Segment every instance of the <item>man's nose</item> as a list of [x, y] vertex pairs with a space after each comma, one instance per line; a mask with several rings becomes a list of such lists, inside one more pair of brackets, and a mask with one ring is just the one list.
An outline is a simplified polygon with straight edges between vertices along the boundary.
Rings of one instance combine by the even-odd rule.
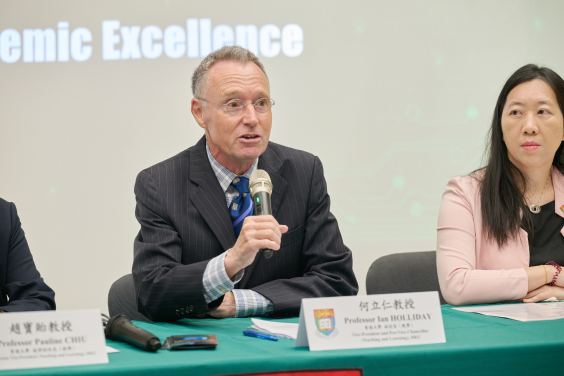
[[526, 116], [525, 121], [525, 123], [523, 127], [523, 133], [526, 134], [538, 134], [539, 128], [538, 130], [537, 120], [535, 114], [531, 113], [530, 113]]
[[246, 124], [253, 126], [257, 125], [259, 122], [256, 111], [254, 107], [254, 104], [251, 103], [246, 105], [243, 111], [243, 122]]

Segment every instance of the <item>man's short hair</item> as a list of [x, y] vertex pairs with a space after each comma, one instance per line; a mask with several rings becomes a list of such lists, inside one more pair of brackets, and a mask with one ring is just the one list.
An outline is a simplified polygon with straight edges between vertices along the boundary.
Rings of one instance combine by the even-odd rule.
[[265, 75], [266, 77], [266, 72], [264, 67], [255, 54], [248, 50], [239, 46], [226, 46], [213, 52], [206, 56], [195, 70], [192, 76], [192, 92], [195, 98], [201, 98], [205, 87], [209, 78], [208, 72], [215, 63], [222, 61], [232, 61], [244, 64], [251, 62], [258, 66]]

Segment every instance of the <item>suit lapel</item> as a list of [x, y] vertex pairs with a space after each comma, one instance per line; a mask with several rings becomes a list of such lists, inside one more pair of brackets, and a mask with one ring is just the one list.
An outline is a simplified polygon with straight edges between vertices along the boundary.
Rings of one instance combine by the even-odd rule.
[[231, 248], [235, 243], [235, 237], [225, 198], [225, 195], [210, 164], [205, 147], [205, 137], [203, 137], [190, 152], [190, 180], [199, 186], [190, 197], [191, 201], [202, 216], [220, 242], [224, 250]]
[[269, 146], [259, 158], [258, 168], [266, 171], [270, 176], [273, 186], [273, 192], [271, 197], [273, 216], [276, 218], [280, 205], [286, 189], [287, 183], [281, 175], [281, 171], [283, 164], [282, 160], [276, 155]]
[[[272, 208], [273, 216], [276, 218], [286, 189], [287, 183], [280, 174], [283, 163], [281, 159], [274, 153], [269, 146], [259, 158], [259, 162], [257, 168], [265, 170], [270, 176], [273, 186], [273, 192], [271, 196]], [[243, 289], [246, 285], [253, 271], [263, 258], [262, 252], [258, 252], [252, 264], [245, 268], [244, 276], [237, 287]], [[277, 257], [275, 252], [273, 257]]]

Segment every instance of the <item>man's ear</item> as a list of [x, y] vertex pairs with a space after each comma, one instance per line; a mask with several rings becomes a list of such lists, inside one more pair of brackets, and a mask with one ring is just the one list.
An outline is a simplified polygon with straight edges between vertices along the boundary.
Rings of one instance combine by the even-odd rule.
[[191, 101], [191, 112], [194, 118], [199, 125], [201, 127], [205, 129], [207, 128], [205, 122], [203, 118], [203, 111], [204, 113], [203, 105], [202, 101], [194, 97]]

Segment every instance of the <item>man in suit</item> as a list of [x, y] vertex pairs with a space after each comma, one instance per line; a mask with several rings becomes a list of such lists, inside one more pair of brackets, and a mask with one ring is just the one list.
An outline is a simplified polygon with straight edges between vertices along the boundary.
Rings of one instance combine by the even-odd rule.
[[[330, 212], [330, 202], [320, 160], [311, 154], [269, 142], [272, 118], [269, 82], [263, 66], [253, 53], [240, 47], [232, 46], [223, 48], [208, 55], [193, 73], [191, 111], [196, 121], [204, 129], [205, 135], [196, 145], [167, 160], [142, 171], [135, 183], [136, 215], [141, 227], [134, 244], [133, 274], [139, 311], [154, 321], [167, 321], [206, 314], [217, 318], [271, 315], [277, 317], [298, 316], [302, 298], [349, 295], [356, 295], [358, 287], [352, 268], [352, 254], [344, 244], [335, 218]], [[252, 204], [248, 188], [250, 174], [258, 168], [265, 170], [273, 182], [272, 205], [273, 216], [252, 216]], [[270, 258], [264, 257], [259, 249], [273, 249], [275, 254]]]
[[0, 312], [10, 312], [52, 310], [56, 309], [54, 298], [55, 294], [53, 290], [46, 285], [36, 268], [18, 216], [15, 205], [0, 198]]

